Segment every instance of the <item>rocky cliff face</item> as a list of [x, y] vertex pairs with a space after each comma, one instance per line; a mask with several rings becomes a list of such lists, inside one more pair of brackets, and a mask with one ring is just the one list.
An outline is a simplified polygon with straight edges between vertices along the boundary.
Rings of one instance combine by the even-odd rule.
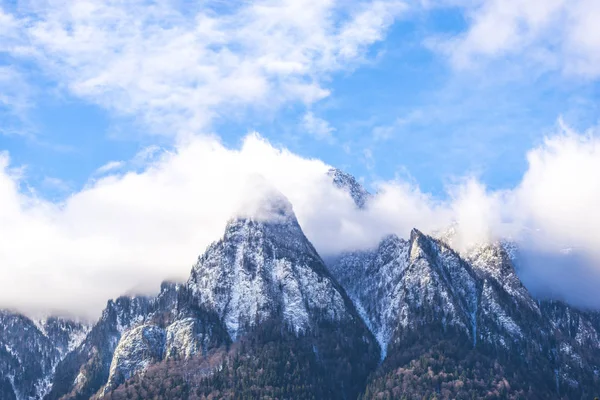
[[410, 240], [406, 241], [393, 235], [385, 238], [374, 251], [356, 252], [345, 255], [332, 264], [331, 269], [334, 276], [347, 288], [348, 292], [355, 301], [377, 338], [385, 356], [388, 347], [401, 339], [401, 332], [408, 329], [415, 329], [432, 321], [441, 321], [446, 325], [455, 327], [476, 340], [477, 334], [477, 313], [479, 290], [479, 283], [473, 270], [460, 256], [444, 244], [425, 235], [415, 229], [411, 234]]
[[163, 282], [160, 293], [155, 297], [121, 297], [114, 301], [109, 301], [99, 320], [93, 327], [81, 345], [67, 355], [57, 366], [51, 390], [45, 398], [49, 399], [68, 398], [87, 399], [96, 394], [101, 397], [137, 373], [142, 371], [149, 365], [167, 358], [183, 358], [192, 356], [220, 346], [229, 342], [228, 335], [215, 315], [191, 304], [189, 293], [184, 285]]

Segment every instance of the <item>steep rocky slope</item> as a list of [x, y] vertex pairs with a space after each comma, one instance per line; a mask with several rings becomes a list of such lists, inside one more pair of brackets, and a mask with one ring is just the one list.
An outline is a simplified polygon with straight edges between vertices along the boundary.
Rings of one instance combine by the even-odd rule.
[[189, 293], [184, 285], [163, 282], [160, 293], [155, 297], [121, 297], [114, 301], [109, 301], [100, 318], [80, 346], [66, 356], [57, 366], [51, 391], [45, 398], [49, 399], [68, 398], [87, 399], [95, 394], [104, 395], [151, 364], [167, 358], [183, 358], [205, 353], [211, 349], [229, 343], [229, 338], [217, 316], [192, 304]]

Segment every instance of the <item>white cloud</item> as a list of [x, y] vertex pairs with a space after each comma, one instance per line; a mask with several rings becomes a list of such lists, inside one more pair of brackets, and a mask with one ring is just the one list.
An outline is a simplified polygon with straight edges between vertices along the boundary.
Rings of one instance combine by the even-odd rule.
[[96, 169], [95, 173], [100, 175], [122, 168], [125, 164], [123, 161], [110, 161]]
[[468, 25], [466, 32], [449, 39], [440, 39], [433, 41], [434, 46], [449, 55], [454, 65], [460, 68], [468, 67], [501, 57], [520, 57], [521, 61], [547, 69], [558, 69], [568, 74], [596, 78], [600, 76], [600, 28], [597, 23], [600, 12], [600, 3], [595, 0], [488, 0], [476, 2], [458, 2], [459, 7], [464, 8]]
[[303, 116], [302, 123], [302, 128], [319, 140], [326, 140], [331, 142], [333, 139], [333, 132], [336, 130], [325, 120], [315, 116], [310, 110]]
[[33, 60], [50, 76], [72, 93], [121, 114], [141, 116], [154, 133], [173, 134], [196, 132], [221, 115], [231, 117], [248, 108], [274, 109], [288, 102], [301, 102], [309, 105], [329, 95], [324, 83], [332, 72], [352, 68], [365, 59], [366, 49], [375, 42], [381, 40], [386, 30], [405, 8], [397, 1], [365, 1], [351, 7], [343, 1], [290, 0], [275, 2], [264, 0], [227, 6], [216, 4], [218, 8], [228, 8], [225, 12], [217, 13], [212, 2], [193, 7], [176, 1], [148, 2], [144, 1], [124, 2], [97, 0], [59, 1], [29, 2], [23, 14], [1, 13], [0, 20], [10, 22], [0, 32], [0, 41], [9, 38], [22, 38], [12, 45], [0, 48], [18, 59]]
[[[32, 89], [27, 83], [21, 73], [14, 67], [0, 65], [0, 116], [3, 117], [3, 122], [0, 128], [0, 134], [25, 133], [19, 126], [27, 122], [28, 113], [31, 107]], [[2, 23], [0, 14], [0, 24]]]
[[[413, 194], [413, 188], [393, 185], [381, 186], [385, 195], [378, 198], [378, 205], [369, 214], [357, 212], [350, 196], [332, 186], [326, 173], [330, 167], [318, 160], [303, 159], [285, 150], [279, 150], [252, 134], [245, 141], [240, 150], [228, 150], [212, 138], [194, 138], [174, 152], [163, 152], [142, 171], [103, 177], [90, 183], [79, 192], [74, 193], [61, 204], [56, 204], [22, 193], [19, 189], [22, 178], [9, 173], [7, 156], [3, 156], [0, 177], [0, 221], [3, 227], [0, 233], [0, 306], [17, 306], [29, 312], [52, 309], [69, 311], [81, 314], [97, 314], [108, 298], [122, 294], [133, 288], [157, 288], [160, 281], [167, 278], [185, 279], [194, 260], [210, 242], [219, 238], [227, 221], [257, 189], [247, 187], [248, 178], [258, 173], [289, 198], [306, 233], [323, 254], [374, 245], [381, 236], [390, 231], [401, 231], [405, 235], [413, 225], [432, 225], [419, 220], [436, 216], [436, 211], [429, 211], [425, 195]], [[403, 210], [392, 218], [389, 214], [394, 210]]]
[[[0, 220], [3, 228], [0, 234], [0, 268], [3, 278], [0, 282], [0, 306], [16, 305], [29, 312], [41, 309], [65, 309], [78, 313], [97, 313], [108, 298], [124, 293], [134, 287], [156, 288], [159, 282], [166, 278], [185, 279], [194, 259], [210, 242], [221, 236], [226, 220], [241, 208], [240, 200], [248, 197], [245, 183], [250, 175], [259, 173], [288, 195], [307, 231], [312, 233], [324, 251], [339, 249], [344, 243], [329, 243], [330, 238], [349, 227], [360, 228], [360, 223], [352, 220], [344, 221], [343, 213], [352, 213], [354, 209], [351, 199], [328, 183], [326, 172], [329, 167], [320, 161], [303, 159], [288, 152], [277, 150], [255, 136], [250, 136], [239, 151], [227, 150], [212, 138], [195, 138], [172, 153], [164, 152], [143, 171], [104, 177], [90, 183], [80, 192], [74, 193], [61, 204], [56, 204], [19, 192], [21, 178], [8, 173], [8, 158], [3, 156], [0, 177]], [[363, 243], [368, 237], [363, 235], [349, 241], [353, 244]]]
[[450, 189], [452, 201], [451, 206], [451, 212], [454, 220], [458, 223], [456, 235], [452, 242], [453, 246], [460, 250], [465, 250], [480, 243], [492, 241], [500, 237], [509, 237], [519, 233], [520, 226], [514, 225], [514, 221], [510, 217], [507, 222], [504, 218], [508, 207], [512, 201], [510, 192], [489, 192], [483, 184], [472, 178], [470, 178]]
[[0, 51], [5, 51], [11, 48], [12, 42], [17, 37], [16, 33], [19, 27], [18, 21], [10, 14], [5, 12], [1, 7], [0, 10], [0, 36], [3, 40], [0, 43]]
[[528, 225], [540, 229], [540, 244], [547, 250], [554, 248], [583, 247], [600, 259], [600, 214], [597, 210], [600, 198], [600, 139], [593, 130], [581, 135], [561, 123], [561, 134], [547, 139], [542, 146], [528, 153], [529, 168], [516, 192], [517, 201]]

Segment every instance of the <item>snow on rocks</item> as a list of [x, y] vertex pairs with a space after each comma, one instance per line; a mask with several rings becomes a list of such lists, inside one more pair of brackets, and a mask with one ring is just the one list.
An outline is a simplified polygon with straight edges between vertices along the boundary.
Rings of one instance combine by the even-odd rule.
[[165, 343], [165, 331], [157, 326], [149, 325], [141, 325], [129, 331], [124, 334], [115, 350], [111, 364], [109, 378], [102, 393], [107, 393], [126, 380], [132, 377], [136, 372], [145, 370], [149, 364], [162, 360]]
[[227, 226], [223, 238], [209, 247], [193, 268], [188, 285], [198, 305], [215, 311], [224, 322], [233, 341], [245, 328], [275, 316], [278, 310], [282, 310], [284, 321], [298, 332], [308, 329], [314, 319], [324, 317], [333, 321], [351, 317], [343, 298], [313, 246], [304, 235], [287, 200], [280, 195], [263, 200], [268, 204], [260, 207], [261, 211], [267, 209], [275, 217], [266, 219], [262, 212], [259, 219], [249, 215], [231, 220]]

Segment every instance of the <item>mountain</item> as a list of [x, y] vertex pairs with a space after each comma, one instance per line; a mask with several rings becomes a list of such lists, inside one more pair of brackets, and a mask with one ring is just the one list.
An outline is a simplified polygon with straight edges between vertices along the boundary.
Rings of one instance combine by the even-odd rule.
[[228, 337], [215, 315], [200, 309], [191, 304], [186, 286], [166, 282], [162, 284], [160, 293], [155, 297], [121, 297], [114, 301], [109, 301], [99, 320], [93, 327], [83, 342], [57, 365], [51, 390], [45, 398], [50, 399], [66, 398], [87, 399], [96, 394], [101, 397], [153, 363], [167, 359], [177, 359], [203, 354], [228, 342]]
[[[519, 249], [510, 241], [487, 242], [458, 253], [452, 248], [453, 229], [433, 237], [413, 228], [408, 239], [389, 234], [373, 249], [343, 253], [325, 263], [305, 235], [288, 200], [271, 188], [248, 200], [246, 208], [227, 223], [222, 237], [209, 246], [192, 267], [188, 281], [178, 283], [164, 282], [156, 296], [124, 296], [110, 301], [93, 327], [55, 317], [37, 322], [16, 313], [0, 312], [0, 399], [126, 399], [139, 398], [184, 399], [233, 398], [446, 399], [488, 398], [493, 399], [585, 399], [600, 395], [600, 312], [579, 310], [559, 301], [535, 299], [521, 282], [515, 266]], [[366, 206], [371, 196], [351, 175], [331, 169], [332, 184], [348, 192], [360, 210]]]
[[444, 398], [476, 397], [505, 398], [586, 398], [598, 394], [600, 357], [598, 313], [580, 311], [560, 302], [535, 301], [519, 280], [512, 261], [514, 248], [510, 244], [500, 242], [478, 246], [461, 255], [450, 248], [447, 243], [413, 230], [408, 241], [392, 235], [384, 238], [375, 250], [346, 253], [330, 265], [333, 276], [343, 285], [377, 338], [382, 349], [383, 362], [368, 384], [364, 398], [397, 397], [418, 398], [436, 396]]
[[211, 245], [193, 268], [188, 284], [192, 294], [198, 303], [216, 312], [224, 323], [232, 340], [257, 323], [274, 317], [281, 318], [282, 322], [298, 333], [309, 331], [319, 319], [331, 322], [343, 322], [355, 319], [352, 306], [336, 283], [330, 279], [327, 269], [311, 243], [305, 237], [287, 200], [280, 198], [268, 199], [269, 209], [274, 215], [271, 220], [262, 221], [253, 218], [233, 219], [227, 226], [223, 239]]
[[[355, 397], [370, 369], [376, 366], [378, 349], [375, 341], [344, 291], [331, 277], [323, 261], [304, 234], [292, 210], [291, 204], [280, 194], [264, 200], [263, 206], [270, 215], [269, 219], [239, 218], [230, 221], [221, 240], [211, 245], [193, 268], [187, 285], [198, 304], [215, 312], [223, 322], [233, 342], [241, 336], [265, 335], [264, 326], [285, 327], [287, 333], [274, 335], [281, 341], [293, 340], [299, 351], [307, 354], [326, 379], [327, 384], [318, 390], [330, 397]], [[341, 371], [340, 366], [347, 370]]]
[[[263, 375], [247, 376], [248, 386], [265, 387], [259, 395], [290, 394], [294, 397], [317, 393], [326, 398], [355, 398], [363, 388], [368, 375], [378, 364], [379, 347], [342, 287], [332, 279], [324, 263], [304, 234], [287, 199], [278, 193], [271, 193], [262, 199], [253, 213], [230, 220], [221, 239], [209, 246], [193, 267], [188, 281], [183, 284], [163, 284], [160, 294], [155, 297], [123, 297], [109, 302], [101, 317], [81, 344], [58, 364], [47, 399], [105, 397], [118, 396], [121, 385], [136, 377], [153, 377], [151, 366], [170, 365], [170, 369], [180, 368], [203, 357], [213, 357], [213, 364], [221, 368], [204, 368], [202, 375], [193, 377], [203, 385], [202, 379], [221, 379], [218, 391], [209, 385], [207, 392], [219, 397], [240, 393], [236, 382], [228, 375], [235, 362], [235, 371], [263, 371]], [[281, 362], [289, 366], [289, 371], [281, 371]]]
[[376, 336], [383, 351], [382, 357], [386, 356], [387, 348], [399, 340], [404, 330], [416, 329], [431, 322], [441, 320], [447, 326], [459, 329], [474, 338], [476, 334], [476, 328], [477, 284], [472, 270], [457, 254], [414, 229], [408, 242], [391, 234], [383, 240], [375, 251], [348, 253], [331, 267], [333, 274], [356, 301], [366, 320]]

